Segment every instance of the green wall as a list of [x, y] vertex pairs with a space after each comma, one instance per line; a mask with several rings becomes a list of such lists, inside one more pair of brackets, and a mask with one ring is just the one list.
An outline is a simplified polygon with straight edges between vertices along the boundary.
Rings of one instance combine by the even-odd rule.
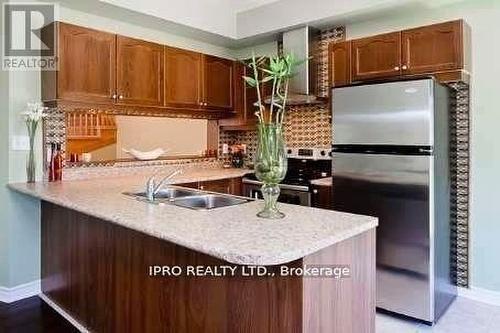
[[[9, 174], [8, 161], [8, 149], [9, 119], [8, 114], [9, 110], [8, 105], [8, 95], [9, 97], [8, 82], [9, 78], [7, 72], [0, 70], [0, 286], [7, 286], [9, 281], [8, 272], [8, 225], [7, 210], [8, 190], [4, 185], [8, 180]], [[0, 29], [0, 44], [3, 45], [3, 35], [2, 26]]]
[[439, 2], [409, 13], [401, 13], [382, 16], [373, 20], [347, 25], [348, 38], [357, 38], [365, 36], [460, 18], [464, 18], [472, 28], [472, 67], [471, 94], [471, 170], [470, 252], [470, 272], [472, 287], [487, 289], [500, 292], [500, 266], [498, 257], [500, 253], [500, 225], [499, 221], [500, 211], [500, 196], [497, 191], [500, 186], [500, 146], [498, 142], [498, 127], [500, 123], [499, 96], [500, 88], [498, 79], [500, 75], [500, 44], [497, 40], [500, 29], [500, 0], [474, 0], [443, 7], [439, 6]]

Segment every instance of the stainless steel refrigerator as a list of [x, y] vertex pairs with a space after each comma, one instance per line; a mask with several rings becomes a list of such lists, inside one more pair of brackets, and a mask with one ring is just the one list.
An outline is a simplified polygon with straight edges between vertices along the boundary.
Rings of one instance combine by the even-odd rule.
[[333, 206], [335, 210], [379, 217], [379, 226], [377, 230], [377, 307], [386, 310], [432, 323], [436, 322], [457, 294], [450, 275], [450, 211], [449, 140], [449, 92], [445, 87], [431, 79], [412, 80], [334, 88], [332, 93], [333, 121]]

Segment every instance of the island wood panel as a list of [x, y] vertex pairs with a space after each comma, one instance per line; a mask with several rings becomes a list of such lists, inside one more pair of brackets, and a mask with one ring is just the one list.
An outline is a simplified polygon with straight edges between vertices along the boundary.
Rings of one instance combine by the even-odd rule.
[[314, 278], [304, 279], [304, 300], [303, 316], [307, 319], [304, 323], [303, 332], [347, 332], [375, 333], [375, 314], [376, 302], [375, 287], [376, 262], [375, 249], [376, 239], [375, 231], [371, 230], [352, 238], [303, 258], [303, 264], [310, 265], [345, 265], [350, 267], [350, 278], [346, 278], [339, 281], [334, 281], [330, 278]]
[[116, 62], [117, 82], [117, 103], [122, 104], [157, 106], [162, 106], [164, 102], [164, 88], [163, 84], [164, 74], [164, 63], [163, 46], [158, 44], [118, 35], [117, 38], [117, 58]]
[[[310, 263], [323, 265], [342, 264], [351, 266], [352, 277], [344, 280], [292, 277], [222, 277], [172, 278], [148, 276], [148, 265], [228, 265], [224, 261], [99, 219], [43, 201], [42, 206], [42, 292], [84, 326], [93, 332], [215, 332], [219, 333], [246, 332], [374, 332], [374, 310], [375, 252], [373, 230], [330, 247], [305, 258], [285, 265], [297, 268]], [[279, 266], [270, 266], [268, 271], [278, 273]]]

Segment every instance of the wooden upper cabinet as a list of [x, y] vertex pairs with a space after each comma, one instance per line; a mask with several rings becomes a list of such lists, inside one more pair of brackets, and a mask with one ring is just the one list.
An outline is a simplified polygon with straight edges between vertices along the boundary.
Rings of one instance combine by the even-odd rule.
[[165, 47], [165, 105], [172, 107], [200, 108], [202, 101], [202, 55], [199, 53], [175, 48]]
[[430, 73], [450, 70], [463, 69], [464, 61], [463, 32], [464, 25], [462, 20], [454, 21], [402, 31], [402, 64], [403, 74], [415, 74]]
[[117, 103], [121, 104], [125, 104], [149, 106], [162, 106], [164, 89], [163, 84], [163, 64], [164, 60], [163, 51], [163, 46], [158, 44], [121, 36], [117, 36], [117, 64], [116, 68], [117, 76]]
[[61, 99], [62, 100], [103, 103], [113, 103], [112, 97], [115, 92], [115, 45], [116, 39], [114, 34], [94, 30], [63, 23], [57, 23], [58, 40], [57, 45], [59, 64], [56, 82], [51, 81], [51, 73], [42, 73], [42, 90], [43, 100]]
[[233, 61], [212, 56], [207, 55], [203, 55], [203, 82], [204, 80], [203, 98], [204, 106], [207, 108], [222, 110], [233, 110], [233, 76], [234, 66]]
[[349, 84], [351, 80], [351, 42], [349, 41], [330, 43], [329, 48], [329, 81], [330, 87], [340, 86]]
[[234, 106], [234, 110], [235, 114], [231, 117], [219, 120], [219, 126], [235, 128], [240, 127], [247, 125], [247, 110], [245, 102], [246, 100], [246, 85], [242, 77], [245, 75], [246, 69], [244, 63], [236, 62], [234, 66], [233, 84], [234, 88], [233, 102]]
[[352, 81], [360, 81], [368, 79], [396, 76], [401, 73], [401, 32], [395, 32], [361, 39], [353, 40], [351, 48], [352, 60]]

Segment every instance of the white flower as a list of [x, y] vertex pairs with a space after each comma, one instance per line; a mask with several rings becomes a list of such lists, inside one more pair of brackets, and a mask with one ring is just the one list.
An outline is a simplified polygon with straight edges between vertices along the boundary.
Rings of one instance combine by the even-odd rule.
[[45, 111], [49, 108], [43, 106], [43, 104], [39, 102], [36, 102], [32, 103], [28, 102], [26, 111], [22, 113], [25, 117], [26, 121], [38, 123], [40, 120], [46, 116], [46, 115]]

